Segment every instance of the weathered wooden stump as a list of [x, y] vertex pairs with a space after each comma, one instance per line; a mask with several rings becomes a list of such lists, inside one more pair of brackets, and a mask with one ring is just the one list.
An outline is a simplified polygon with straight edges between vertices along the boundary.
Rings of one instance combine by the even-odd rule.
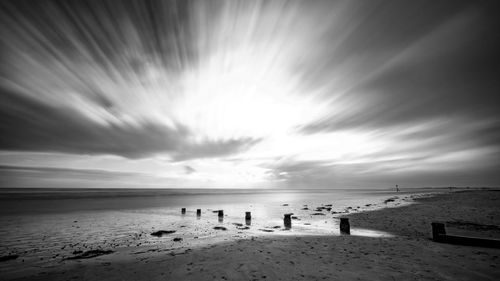
[[443, 223], [437, 222], [433, 222], [431, 223], [432, 227], [432, 232], [433, 240], [436, 241], [443, 241], [444, 239], [444, 235], [446, 235], [445, 224]]
[[182, 214], [185, 214], [186, 212], [186, 208], [182, 208], [181, 211]]
[[291, 219], [291, 215], [294, 215], [291, 213], [287, 214], [284, 214], [284, 225], [286, 229], [290, 229], [292, 226]]
[[340, 218], [340, 233], [343, 234], [350, 235], [350, 228], [349, 219], [347, 218]]
[[251, 212], [245, 212], [245, 224], [248, 226], [252, 225], [251, 224]]
[[201, 216], [201, 209], [197, 209], [197, 213], [196, 214], [197, 216]]
[[223, 217], [224, 215], [224, 214], [223, 210], [218, 210], [218, 217]]

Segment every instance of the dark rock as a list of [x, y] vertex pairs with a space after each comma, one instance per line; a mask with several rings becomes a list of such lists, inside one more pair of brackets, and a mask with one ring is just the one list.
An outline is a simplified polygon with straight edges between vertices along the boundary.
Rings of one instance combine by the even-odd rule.
[[259, 229], [260, 231], [267, 232], [274, 232], [274, 230], [266, 229]]
[[228, 229], [226, 227], [218, 226], [217, 226], [212, 229], [218, 230], [222, 230], [226, 231]]
[[177, 237], [172, 240], [175, 242], [179, 242], [183, 240], [182, 238], [178, 237]]
[[289, 204], [282, 204], [282, 206], [289, 206]]
[[75, 255], [83, 253], [84, 252], [80, 250], [76, 250], [71, 253], [74, 255]]
[[1, 256], [0, 258], [0, 262], [2, 262], [10, 260], [14, 260], [18, 258], [20, 256], [18, 255], [13, 254], [11, 255]]
[[271, 228], [277, 229], [282, 227], [280, 226], [275, 226]]
[[310, 215], [323, 215], [323, 216], [326, 214], [322, 213], [314, 213]]
[[239, 227], [243, 226], [243, 224], [241, 223], [234, 223], [232, 224]]
[[174, 230], [161, 230], [151, 233], [152, 236], [161, 237], [164, 235], [166, 235], [171, 234], [177, 232]]
[[251, 228], [247, 226], [243, 226], [241, 227], [237, 227], [237, 229], [242, 230], [247, 230]]
[[300, 219], [296, 216], [295, 216], [290, 217], [294, 220], [298, 220]]
[[86, 259], [96, 257], [113, 253], [115, 251], [109, 250], [89, 250], [79, 255], [67, 258], [68, 259]]
[[391, 197], [393, 198], [389, 198], [384, 201], [385, 204], [390, 203], [388, 202], [393, 202], [397, 199], [399, 198], [396, 197]]
[[305, 207], [300, 210], [309, 210], [309, 208]]

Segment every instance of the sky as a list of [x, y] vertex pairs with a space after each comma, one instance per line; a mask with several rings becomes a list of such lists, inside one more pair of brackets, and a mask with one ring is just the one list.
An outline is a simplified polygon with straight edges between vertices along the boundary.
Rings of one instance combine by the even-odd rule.
[[0, 0], [0, 187], [269, 188], [376, 188], [446, 186], [500, 186], [500, 62], [499, 1], [489, 1], [194, 1], [42, 1]]

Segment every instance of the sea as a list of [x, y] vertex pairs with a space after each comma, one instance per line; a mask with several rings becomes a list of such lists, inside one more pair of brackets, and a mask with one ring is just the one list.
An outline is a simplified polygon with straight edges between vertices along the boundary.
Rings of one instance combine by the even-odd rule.
[[[429, 188], [409, 189], [398, 192], [392, 189], [209, 189], [97, 189], [3, 188], [0, 192], [0, 257], [18, 256], [14, 259], [0, 262], [0, 271], [24, 270], [31, 268], [52, 268], [80, 253], [91, 250], [148, 249], [154, 248], [165, 250], [191, 249], [211, 244], [270, 235], [339, 235], [339, 218], [350, 213], [369, 211], [387, 207], [396, 207], [411, 203], [411, 196], [418, 194], [432, 193], [438, 190]], [[355, 235], [388, 236], [392, 234], [357, 228], [353, 226], [351, 233]], [[293, 214], [291, 229], [284, 226], [284, 214]], [[150, 234], [160, 230], [176, 231], [170, 234], [159, 237]], [[251, 221], [245, 220], [245, 212], [251, 212]], [[218, 217], [218, 210], [223, 210], [224, 216]], [[201, 209], [201, 215], [197, 216], [197, 209]], [[186, 208], [186, 213], [182, 213], [180, 208]]]

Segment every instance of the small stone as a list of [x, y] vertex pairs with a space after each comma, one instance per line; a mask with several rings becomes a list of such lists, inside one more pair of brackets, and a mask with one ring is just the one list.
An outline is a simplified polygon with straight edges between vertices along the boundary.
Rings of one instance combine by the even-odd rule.
[[164, 235], [166, 235], [171, 234], [177, 232], [174, 230], [161, 230], [151, 233], [152, 236], [161, 237]]

